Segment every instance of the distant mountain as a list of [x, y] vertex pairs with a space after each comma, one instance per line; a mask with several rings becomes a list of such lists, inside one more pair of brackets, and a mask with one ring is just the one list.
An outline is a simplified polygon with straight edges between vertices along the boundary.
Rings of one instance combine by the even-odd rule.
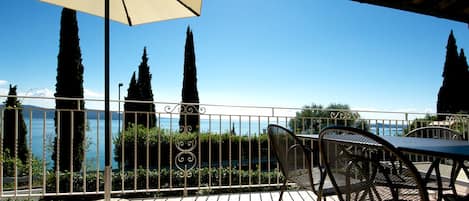
[[[39, 106], [29, 105], [23, 105], [23, 114], [24, 118], [29, 118], [31, 115], [33, 119], [43, 119], [45, 114], [45, 118], [49, 119], [53, 119], [55, 116], [55, 109], [53, 108], [44, 108]], [[99, 114], [99, 119], [104, 120], [104, 111], [94, 110], [89, 110], [91, 111], [87, 111], [87, 119], [97, 119]], [[119, 118], [118, 112], [111, 112], [112, 119], [114, 120], [118, 120]], [[0, 104], [0, 109], [4, 108], [4, 104]]]
[[[28, 118], [32, 116], [32, 118], [44, 118], [44, 116], [45, 114], [45, 118], [49, 119], [51, 118], [53, 119], [55, 114], [54, 113], [54, 109], [50, 109], [32, 105], [22, 105], [23, 107], [22, 113], [24, 118]], [[0, 105], [0, 109], [2, 109], [6, 106], [2, 104]]]

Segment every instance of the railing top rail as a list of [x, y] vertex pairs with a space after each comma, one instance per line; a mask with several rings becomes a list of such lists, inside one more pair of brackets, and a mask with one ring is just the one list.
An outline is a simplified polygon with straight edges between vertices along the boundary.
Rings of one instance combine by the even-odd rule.
[[[159, 105], [198, 105], [206, 107], [217, 107], [230, 108], [251, 109], [255, 109], [270, 110], [272, 115], [270, 116], [292, 116], [290, 115], [277, 115], [282, 114], [281, 111], [300, 111], [305, 108], [295, 107], [269, 106], [247, 105], [238, 105], [216, 104], [206, 104], [174, 102], [158, 101], [150, 101], [128, 100], [110, 100], [111, 103], [153, 103]], [[448, 116], [465, 118], [469, 118], [469, 115], [465, 114], [436, 113], [432, 112], [396, 111], [373, 110], [353, 109], [348, 110], [346, 109], [336, 109], [314, 108], [307, 108], [313, 111], [322, 111], [352, 113], [375, 113], [395, 115], [443, 115]], [[22, 96], [0, 95], [0, 98], [17, 97], [15, 98], [24, 99], [47, 100], [75, 100], [95, 102], [100, 102], [104, 101], [103, 99], [93, 98], [81, 98], [59, 97], [28, 96]], [[89, 110], [100, 110], [98, 109], [90, 109], [86, 108]], [[43, 108], [46, 109], [52, 109], [50, 108]], [[260, 116], [266, 116], [265, 114]]]

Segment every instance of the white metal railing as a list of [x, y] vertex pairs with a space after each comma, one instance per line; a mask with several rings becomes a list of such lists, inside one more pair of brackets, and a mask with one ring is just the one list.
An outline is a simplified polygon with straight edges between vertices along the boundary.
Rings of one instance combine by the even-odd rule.
[[[152, 193], [157, 194], [178, 192], [184, 194], [196, 192], [201, 193], [208, 193], [212, 191], [231, 191], [241, 188], [266, 188], [279, 186], [282, 180], [275, 158], [271, 155], [266, 130], [268, 124], [278, 124], [291, 129], [296, 133], [316, 133], [321, 129], [329, 125], [338, 124], [359, 127], [380, 135], [402, 135], [410, 129], [427, 125], [447, 126], [460, 131], [467, 141], [469, 127], [468, 116], [452, 114], [439, 114], [446, 116], [442, 121], [431, 120], [437, 114], [400, 112], [341, 110], [312, 110], [314, 117], [295, 117], [303, 108], [289, 108], [198, 104], [197, 109], [190, 111], [184, 108], [184, 120], [193, 116], [200, 116], [200, 123], [194, 128], [189, 124], [179, 125], [181, 107], [188, 107], [194, 105], [165, 102], [156, 102], [130, 101], [126, 103], [150, 103], [155, 105], [155, 112], [135, 112], [119, 113], [113, 110], [111, 123], [113, 139], [111, 152], [113, 156], [112, 171], [112, 194], [141, 193]], [[0, 150], [3, 154], [0, 163], [0, 198], [9, 198], [86, 195], [92, 196], [104, 194], [104, 114], [102, 110], [85, 109], [92, 105], [102, 104], [102, 100], [88, 99], [67, 99], [60, 100], [75, 101], [85, 101], [85, 108], [62, 109], [58, 110], [38, 107], [0, 108]], [[83, 113], [84, 140], [80, 143], [85, 147], [80, 163], [82, 168], [74, 170], [77, 165], [71, 159], [79, 154], [71, 151], [76, 144], [72, 142], [78, 137], [73, 125], [76, 116], [70, 114], [70, 132], [59, 129], [66, 126], [59, 123], [56, 128], [54, 118], [59, 122], [69, 114]], [[16, 126], [22, 121], [17, 117], [22, 113], [27, 132], [26, 137], [27, 161], [21, 162], [20, 144], [21, 128], [17, 126], [12, 133], [5, 131], [8, 111], [14, 111], [13, 118]], [[53, 107], [57, 98], [25, 97], [17, 96], [23, 103], [36, 102]], [[62, 167], [55, 165], [52, 158], [55, 149], [57, 159], [67, 160], [68, 167], [67, 171], [62, 171]], [[61, 145], [53, 146], [55, 137], [62, 138], [70, 134], [70, 141]], [[131, 126], [123, 122], [128, 118], [135, 124], [139, 124], [139, 117], [147, 117], [141, 126]], [[14, 148], [7, 153], [6, 147], [13, 147], [5, 143], [8, 136], [14, 136]], [[156, 116], [155, 127], [149, 127], [151, 114]], [[111, 101], [112, 109], [125, 102]], [[315, 143], [305, 142], [313, 148]]]

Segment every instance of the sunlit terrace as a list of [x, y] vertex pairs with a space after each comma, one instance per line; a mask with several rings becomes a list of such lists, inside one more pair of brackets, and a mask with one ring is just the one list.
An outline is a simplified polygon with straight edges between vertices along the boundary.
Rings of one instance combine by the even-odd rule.
[[[7, 136], [16, 136], [13, 148], [0, 164], [1, 183], [0, 192], [2, 199], [76, 198], [81, 197], [92, 199], [102, 198], [106, 184], [113, 186], [111, 193], [114, 198], [162, 200], [230, 200], [278, 200], [279, 190], [284, 180], [266, 133], [268, 124], [278, 124], [290, 129], [296, 134], [313, 134], [330, 125], [344, 125], [364, 129], [380, 136], [402, 136], [408, 131], [418, 127], [431, 126], [447, 127], [457, 130], [464, 135], [464, 140], [468, 139], [469, 122], [467, 116], [456, 114], [444, 114], [444, 120], [436, 120], [436, 114], [423, 113], [373, 111], [358, 111], [346, 109], [319, 110], [311, 108], [252, 107], [224, 105], [197, 105], [198, 109], [186, 110], [181, 117], [200, 116], [200, 123], [198, 129], [190, 128], [186, 125], [180, 126], [181, 108], [192, 106], [188, 104], [155, 102], [155, 113], [139, 113], [112, 111], [112, 171], [111, 183], [104, 181], [105, 147], [103, 111], [80, 108], [72, 110], [59, 110], [28, 106], [20, 108], [1, 108], [1, 129], [9, 119], [8, 114], [14, 114], [15, 125], [24, 119], [26, 134], [25, 146], [28, 151], [25, 162], [21, 160], [21, 127], [9, 133], [2, 129], [2, 142], [0, 152], [13, 146], [6, 141]], [[65, 147], [73, 148], [77, 143], [72, 143], [78, 135], [74, 128], [73, 119], [68, 118], [70, 132], [56, 134], [55, 119], [67, 118], [67, 115], [83, 113], [84, 125], [83, 152], [80, 163], [71, 161], [77, 156], [77, 152], [67, 152]], [[283, 196], [285, 200], [316, 200], [314, 192], [297, 189], [295, 184], [291, 183], [288, 191]], [[124, 124], [126, 118], [135, 124], [139, 124], [139, 115], [147, 116], [156, 115], [155, 127], [148, 127], [150, 120], [137, 127]], [[423, 173], [432, 157], [409, 155], [409, 157]], [[441, 160], [441, 170], [443, 179], [449, 180], [451, 165], [450, 160]], [[469, 184], [462, 172], [456, 183], [459, 192], [465, 193]], [[69, 133], [72, 133], [66, 146], [54, 146], [54, 137], [62, 138]], [[41, 101], [45, 106], [55, 102], [53, 98], [49, 99], [29, 97], [19, 97], [20, 100]], [[60, 160], [64, 160], [68, 170], [56, 165], [52, 156], [55, 152]], [[317, 151], [317, 144], [303, 139], [304, 144]], [[73, 101], [84, 101], [90, 105], [100, 100], [67, 99]], [[311, 154], [311, 161], [316, 164], [319, 160], [318, 155]], [[435, 191], [429, 191], [431, 196], [435, 197]], [[112, 101], [113, 106], [117, 106], [118, 101]], [[301, 116], [308, 112], [313, 115]]]
[[[392, 8], [468, 23], [469, 4], [462, 0], [441, 1], [427, 0], [359, 0], [332, 2], [210, 2], [202, 7], [201, 0], [153, 1], [105, 1], [105, 9], [101, 10], [103, 2], [40, 0], [53, 4], [15, 2], [3, 7], [6, 19], [0, 37], [4, 46], [0, 65], [4, 70], [0, 82], [0, 110], [0, 200], [110, 200], [195, 200], [214, 201], [251, 200], [256, 201], [293, 200], [348, 200], [452, 200], [450, 195], [469, 195], [469, 116], [458, 113], [469, 111], [467, 91], [468, 68], [463, 49], [468, 40], [459, 38], [465, 29], [445, 21], [425, 21], [418, 16], [408, 17], [400, 11], [394, 13], [386, 12]], [[334, 104], [326, 108], [315, 105], [302, 107], [278, 107], [274, 105], [298, 105], [305, 101], [349, 101], [359, 108], [413, 108], [406, 111], [355, 110], [341, 104]], [[132, 26], [159, 21], [194, 17], [180, 22], [161, 23], [161, 27], [145, 27], [130, 31], [118, 25], [109, 30], [109, 20]], [[129, 67], [137, 64], [135, 49], [143, 47], [142, 61], [138, 67], [138, 84], [134, 70], [125, 100], [121, 101], [121, 88], [132, 73]], [[166, 99], [179, 100], [180, 89], [175, 87], [181, 74], [174, 66], [183, 67], [182, 102], [162, 102]], [[104, 55], [96, 39], [102, 27], [101, 20], [87, 14], [104, 17]], [[434, 96], [441, 82], [436, 111], [452, 111], [447, 113], [422, 112], [434, 107]], [[199, 104], [197, 79], [204, 99], [216, 104]], [[434, 41], [442, 41], [448, 32], [447, 55], [443, 62], [444, 45]], [[357, 9], [361, 3], [381, 6], [375, 10]], [[101, 95], [101, 74], [102, 56], [104, 57], [104, 91]], [[51, 81], [56, 75], [53, 66], [57, 67], [56, 90], [52, 96]], [[179, 57], [185, 32], [184, 60]], [[154, 100], [151, 84], [157, 79], [155, 87], [158, 94]], [[5, 96], [9, 83], [12, 96]], [[199, 77], [196, 72], [195, 54], [198, 62]], [[237, 106], [231, 103], [251, 99]], [[283, 92], [284, 99], [273, 96]], [[115, 95], [113, 83], [119, 88]], [[440, 76], [443, 63], [443, 81]], [[150, 57], [152, 69], [147, 65]], [[246, 103], [259, 105], [241, 106]], [[39, 68], [41, 76], [35, 75]]]

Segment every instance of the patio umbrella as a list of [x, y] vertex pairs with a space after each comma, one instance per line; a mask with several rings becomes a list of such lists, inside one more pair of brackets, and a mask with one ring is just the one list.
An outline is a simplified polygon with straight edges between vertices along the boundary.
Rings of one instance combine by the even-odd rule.
[[201, 4], [202, 0], [39, 0], [45, 2], [75, 10], [106, 18], [105, 7], [105, 1], [109, 3], [109, 19], [131, 26], [141, 24], [159, 21], [196, 16], [200, 16], [201, 10]]
[[104, 17], [105, 21], [104, 25], [105, 33], [105, 56], [104, 63], [105, 77], [105, 171], [106, 179], [105, 186], [106, 190], [105, 195], [106, 200], [110, 200], [110, 181], [111, 159], [110, 155], [111, 147], [110, 119], [109, 96], [109, 20], [116, 21], [130, 26], [147, 23], [166, 20], [189, 17], [200, 16], [201, 10], [202, 0], [39, 0], [41, 1], [98, 16]]

